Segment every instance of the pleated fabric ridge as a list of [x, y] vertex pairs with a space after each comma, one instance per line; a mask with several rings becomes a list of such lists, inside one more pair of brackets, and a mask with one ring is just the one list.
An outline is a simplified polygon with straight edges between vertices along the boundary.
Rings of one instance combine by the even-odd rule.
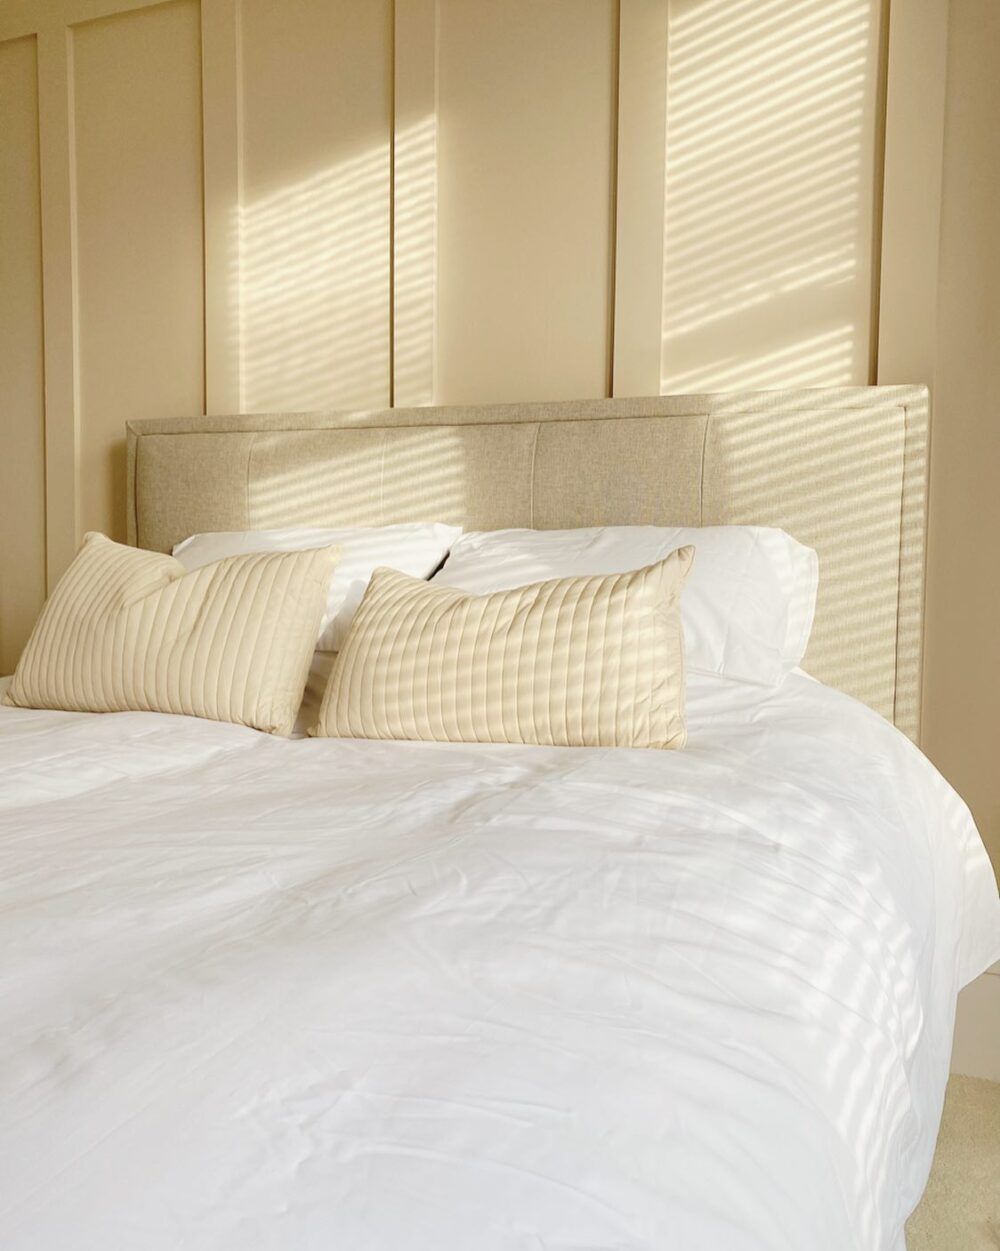
[[630, 573], [558, 579], [483, 596], [434, 586], [386, 568], [375, 571], [332, 673], [313, 734], [352, 738], [552, 745], [678, 748], [684, 745], [684, 650], [679, 607], [681, 590], [693, 561], [694, 548], [685, 546], [654, 565]]
[[3, 700], [13, 706], [93, 712], [156, 711], [236, 723], [279, 734], [289, 734], [300, 705], [331, 576], [339, 554], [338, 547], [232, 556], [188, 573], [173, 556], [127, 547], [94, 532], [87, 534], [78, 553], [43, 608]]

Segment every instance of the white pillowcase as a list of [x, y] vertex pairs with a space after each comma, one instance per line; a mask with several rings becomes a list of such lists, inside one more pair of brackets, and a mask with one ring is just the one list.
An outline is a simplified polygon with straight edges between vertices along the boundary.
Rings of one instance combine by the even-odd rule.
[[695, 562], [681, 599], [687, 668], [763, 685], [775, 685], [801, 662], [811, 631], [818, 584], [817, 554], [779, 529], [753, 526], [711, 527], [612, 527], [545, 531], [524, 529], [466, 533], [453, 547], [446, 563], [432, 583], [481, 594], [557, 578], [629, 571], [659, 562], [670, 552], [685, 545], [695, 546]]
[[334, 528], [327, 529], [299, 527], [241, 532], [213, 532], [193, 535], [174, 547], [172, 555], [189, 571], [228, 556], [258, 552], [298, 550], [339, 545], [342, 555], [329, 584], [326, 608], [317, 642], [317, 651], [338, 652], [372, 574], [376, 567], [386, 567], [420, 578], [428, 578], [440, 564], [462, 532], [461, 528], [438, 523], [416, 523], [374, 527]]

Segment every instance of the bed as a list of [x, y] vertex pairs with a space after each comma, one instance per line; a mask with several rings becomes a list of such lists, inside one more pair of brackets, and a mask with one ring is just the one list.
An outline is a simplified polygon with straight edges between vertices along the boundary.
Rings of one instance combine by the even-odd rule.
[[688, 744], [683, 752], [278, 738], [245, 727], [151, 713], [83, 714], [0, 708], [3, 990], [0, 1244], [8, 1251], [253, 1251], [517, 1249], [536, 1251], [904, 1251], [904, 1226], [928, 1174], [947, 1076], [957, 990], [1000, 955], [1000, 912], [992, 870], [966, 807], [917, 750], [928, 410], [922, 388], [870, 388], [328, 415], [262, 415], [129, 424], [129, 541], [162, 552], [195, 531], [435, 520], [468, 527], [763, 523], [784, 527], [820, 552], [822, 587], [806, 667], [771, 689], [700, 674], [688, 679]]

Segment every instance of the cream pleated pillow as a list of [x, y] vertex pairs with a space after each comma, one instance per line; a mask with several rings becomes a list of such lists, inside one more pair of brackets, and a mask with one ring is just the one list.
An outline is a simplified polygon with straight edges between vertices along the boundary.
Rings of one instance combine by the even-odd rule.
[[42, 610], [3, 701], [16, 706], [91, 712], [158, 711], [232, 722], [279, 734], [289, 734], [300, 705], [331, 574], [339, 553], [336, 547], [232, 556], [188, 573], [174, 557], [120, 545], [97, 533], [87, 533], [80, 550]]
[[355, 617], [326, 690], [314, 735], [359, 738], [538, 744], [564, 746], [682, 747], [684, 742], [684, 656], [678, 600], [695, 551], [684, 546], [656, 564], [629, 573], [559, 579], [485, 595], [473, 595], [431, 585], [388, 569], [376, 570]]

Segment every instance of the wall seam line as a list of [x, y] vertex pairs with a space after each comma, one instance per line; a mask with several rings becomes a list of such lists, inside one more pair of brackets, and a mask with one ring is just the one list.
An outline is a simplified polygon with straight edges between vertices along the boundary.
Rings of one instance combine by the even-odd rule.
[[617, 277], [619, 166], [619, 133], [621, 118], [621, 76], [622, 0], [617, 0], [615, 7], [615, 17], [611, 123], [609, 236], [607, 313], [608, 317], [606, 378], [605, 391], [607, 398], [613, 398], [614, 391]]

